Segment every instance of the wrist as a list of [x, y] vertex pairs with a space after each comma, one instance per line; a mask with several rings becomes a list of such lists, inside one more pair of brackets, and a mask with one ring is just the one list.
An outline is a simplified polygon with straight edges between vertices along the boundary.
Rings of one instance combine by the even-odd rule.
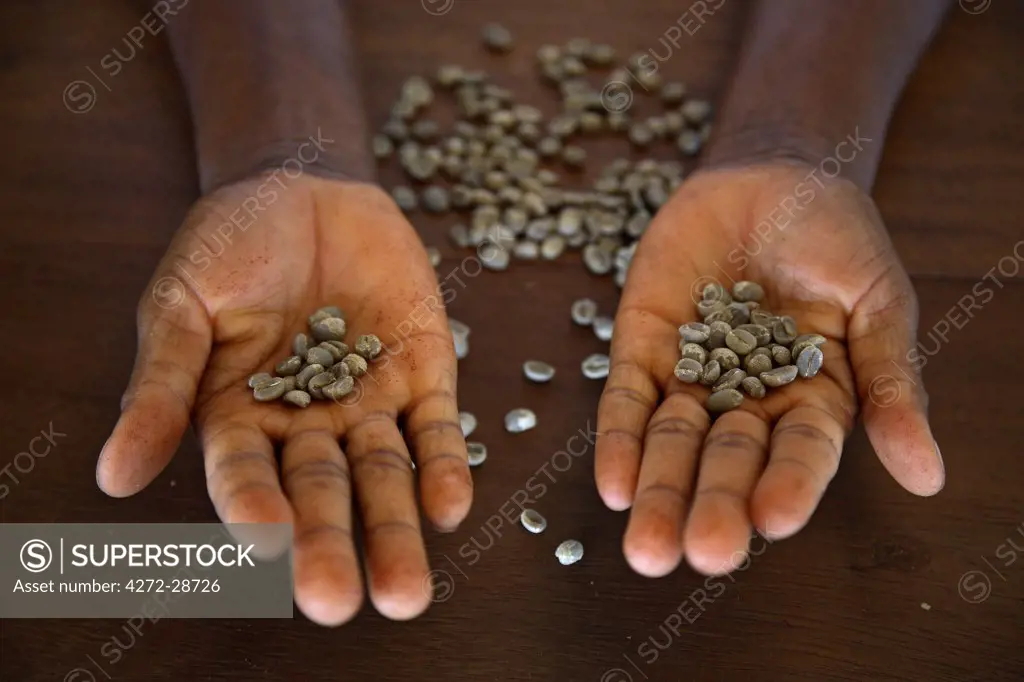
[[759, 120], [754, 123], [731, 122], [727, 120], [715, 133], [700, 167], [710, 170], [721, 168], [756, 166], [778, 162], [807, 166], [815, 170], [825, 179], [841, 178], [851, 181], [865, 191], [869, 191], [874, 179], [882, 147], [882, 138], [856, 125], [846, 132], [824, 132], [812, 125]]

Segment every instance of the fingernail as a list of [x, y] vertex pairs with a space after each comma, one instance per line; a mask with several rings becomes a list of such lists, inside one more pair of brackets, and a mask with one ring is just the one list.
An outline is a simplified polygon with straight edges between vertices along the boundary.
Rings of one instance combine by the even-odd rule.
[[941, 452], [940, 448], [937, 442], [933, 440], [933, 443], [936, 456], [939, 462], [942, 467], [944, 474], [945, 472], [944, 461]]

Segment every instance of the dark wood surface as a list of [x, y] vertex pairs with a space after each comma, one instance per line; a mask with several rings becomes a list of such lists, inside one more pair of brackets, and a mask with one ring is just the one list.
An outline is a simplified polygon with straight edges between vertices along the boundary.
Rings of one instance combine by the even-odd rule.
[[[551, 525], [539, 538], [507, 526], [495, 540], [484, 525], [576, 431], [593, 422], [600, 386], [579, 376], [578, 361], [604, 345], [568, 322], [568, 304], [586, 293], [611, 310], [618, 294], [611, 282], [588, 277], [574, 259], [483, 274], [458, 294], [449, 311], [474, 328], [472, 355], [460, 365], [460, 402], [481, 417], [480, 435], [492, 454], [476, 475], [476, 500], [471, 516], [456, 534], [427, 537], [433, 566], [451, 577], [448, 596], [413, 623], [389, 623], [367, 606], [354, 622], [338, 630], [319, 629], [300, 616], [291, 621], [159, 621], [130, 639], [121, 620], [7, 621], [0, 624], [0, 681], [60, 680], [79, 667], [101, 680], [633, 680], [906, 680], [971, 682], [1024, 679], [1024, 461], [1020, 391], [1024, 384], [1024, 273], [1004, 279], [989, 302], [926, 365], [933, 424], [948, 470], [947, 488], [934, 499], [913, 499], [888, 478], [859, 430], [848, 443], [839, 475], [806, 531], [766, 547], [744, 570], [714, 587], [685, 567], [660, 580], [632, 575], [619, 550], [626, 517], [603, 508], [594, 489], [589, 455], [553, 477], [539, 503]], [[152, 488], [129, 500], [108, 499], [94, 486], [94, 461], [114, 422], [135, 349], [134, 307], [155, 263], [197, 192], [187, 112], [166, 45], [152, 36], [85, 114], [70, 113], [61, 102], [66, 85], [89, 74], [141, 16], [130, 0], [8, 0], [0, 7], [0, 364], [10, 387], [0, 398], [0, 467], [50, 423], [68, 436], [0, 501], [3, 522], [212, 521], [199, 450], [191, 437]], [[922, 336], [1024, 238], [1024, 77], [1024, 4], [1006, 0], [974, 16], [957, 7], [915, 76], [895, 117], [875, 194], [921, 299]], [[368, 0], [358, 6], [356, 22], [369, 116], [380, 123], [402, 78], [448, 61], [482, 65], [533, 103], [546, 101], [533, 77], [531, 53], [538, 45], [583, 34], [631, 50], [649, 49], [686, 8], [688, 3], [597, 0], [457, 0], [444, 16], [430, 16], [416, 0]], [[729, 2], [663, 65], [664, 72], [717, 100], [740, 40], [744, 2]], [[502, 62], [478, 49], [478, 27], [492, 18], [505, 22], [519, 36], [520, 48]], [[517, 405], [531, 405], [542, 417], [538, 429], [514, 438], [501, 431], [501, 415]], [[550, 386], [526, 386], [518, 367], [529, 356], [549, 357], [561, 374]], [[564, 569], [550, 556], [558, 540], [571, 535], [585, 542], [584, 562]], [[421, 222], [425, 242], [442, 245], [443, 222]], [[115, 636], [126, 651], [116, 664], [99, 653]], [[699, 610], [689, 601], [700, 588], [719, 596]], [[486, 546], [477, 560], [463, 547]], [[1020, 261], [1004, 261], [1004, 271], [1020, 270]], [[671, 619], [677, 609], [695, 622]]]

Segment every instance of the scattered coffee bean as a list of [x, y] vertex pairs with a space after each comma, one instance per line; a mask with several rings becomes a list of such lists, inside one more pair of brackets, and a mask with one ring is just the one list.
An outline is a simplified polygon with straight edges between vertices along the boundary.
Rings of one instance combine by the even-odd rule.
[[599, 340], [606, 342], [610, 342], [613, 336], [614, 324], [614, 319], [607, 316], [599, 316], [594, 319], [592, 324], [595, 335]]
[[500, 53], [504, 53], [510, 51], [513, 46], [513, 38], [511, 33], [508, 29], [501, 25], [496, 23], [492, 23], [485, 26], [483, 33], [483, 41], [485, 45], [489, 50]]
[[534, 360], [530, 360], [525, 362], [523, 366], [524, 376], [529, 380], [536, 383], [546, 383], [553, 379], [555, 372], [555, 368], [546, 362]]
[[524, 509], [521, 514], [520, 519], [521, 525], [530, 532], [536, 534], [542, 533], [547, 528], [547, 521], [543, 516], [534, 510], [530, 509]]
[[537, 423], [537, 418], [534, 412], [525, 408], [518, 408], [510, 411], [506, 414], [504, 422], [506, 430], [510, 433], [521, 433], [534, 428]]
[[471, 467], [477, 467], [483, 464], [487, 458], [487, 449], [484, 444], [477, 442], [467, 442], [468, 465]]
[[581, 362], [582, 374], [589, 379], [606, 379], [610, 370], [610, 357], [604, 354], [591, 354]]
[[348, 367], [350, 376], [359, 378], [368, 372], [368, 362], [364, 356], [354, 353], [350, 353], [340, 360]]
[[407, 213], [414, 211], [418, 206], [419, 202], [415, 193], [411, 188], [404, 186], [396, 186], [391, 191], [392, 198], [401, 210]]
[[572, 305], [571, 310], [571, 317], [573, 322], [578, 325], [584, 326], [588, 326], [592, 325], [597, 315], [598, 307], [596, 302], [588, 298], [576, 300]]
[[459, 417], [460, 427], [464, 438], [467, 438], [476, 430], [478, 423], [477, 419], [474, 414], [466, 411], [459, 411]]
[[583, 546], [578, 540], [566, 540], [556, 548], [555, 555], [561, 565], [566, 566], [576, 563], [582, 559], [584, 552]]
[[368, 334], [359, 336], [356, 342], [354, 348], [355, 353], [369, 361], [371, 361], [380, 355], [383, 349], [383, 345], [379, 338], [372, 334]]

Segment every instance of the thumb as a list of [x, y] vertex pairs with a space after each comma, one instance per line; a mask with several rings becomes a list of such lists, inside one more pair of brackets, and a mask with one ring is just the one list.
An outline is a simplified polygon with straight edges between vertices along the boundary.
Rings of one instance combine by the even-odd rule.
[[189, 423], [198, 385], [210, 352], [212, 330], [204, 309], [177, 277], [165, 276], [155, 280], [139, 305], [138, 314], [139, 347], [129, 385], [122, 399], [120, 418], [100, 454], [97, 466], [97, 483], [104, 492], [115, 497], [130, 496], [147, 486], [166, 466], [173, 456]]
[[879, 279], [855, 307], [848, 328], [850, 355], [864, 416], [866, 432], [881, 462], [898, 483], [912, 493], [924, 496], [938, 493], [944, 485], [945, 473], [939, 448], [932, 435], [927, 416], [927, 397], [920, 371], [919, 354], [915, 347], [918, 318], [918, 304], [910, 280], [897, 261], [891, 266], [889, 274]]

